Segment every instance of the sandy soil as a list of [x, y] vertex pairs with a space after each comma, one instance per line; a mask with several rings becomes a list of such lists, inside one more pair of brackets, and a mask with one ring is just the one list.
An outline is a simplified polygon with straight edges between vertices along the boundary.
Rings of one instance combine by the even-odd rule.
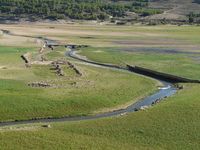
[[36, 46], [37, 43], [34, 39], [22, 37], [17, 37], [8, 35], [4, 35], [1, 37], [0, 44], [0, 45], [9, 46], [20, 46], [24, 45], [25, 47], [28, 46]]
[[[147, 26], [143, 27], [135, 26], [137, 27], [129, 26], [123, 26], [117, 27], [119, 26], [98, 25], [94, 25], [82, 24], [84, 25], [76, 24], [57, 24], [40, 23], [36, 24], [28, 24], [6, 25], [0, 24], [0, 29], [8, 30], [15, 34], [31, 36], [41, 36], [60, 41], [62, 45], [67, 43], [74, 44], [86, 44], [97, 47], [123, 47], [138, 48], [165, 47], [172, 48], [176, 50], [189, 51], [194, 51], [199, 49], [199, 45], [186, 42], [182, 40], [174, 39], [170, 39], [167, 37], [172, 36], [167, 34], [167, 32], [162, 32], [165, 28], [161, 27], [157, 27]], [[41, 47], [42, 43], [39, 41], [32, 38], [3, 35], [0, 41], [0, 45], [4, 45], [21, 46], [21, 45], [28, 46]]]

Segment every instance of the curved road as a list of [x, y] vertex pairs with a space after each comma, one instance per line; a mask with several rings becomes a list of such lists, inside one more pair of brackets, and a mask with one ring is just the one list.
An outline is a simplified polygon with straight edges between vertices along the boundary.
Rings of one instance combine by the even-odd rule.
[[[73, 121], [90, 120], [108, 117], [123, 115], [127, 113], [134, 112], [139, 110], [143, 107], [144, 109], [146, 106], [150, 106], [158, 101], [164, 100], [165, 98], [170, 96], [176, 93], [177, 89], [173, 87], [172, 83], [161, 81], [159, 81], [163, 83], [164, 87], [159, 89], [157, 92], [151, 95], [146, 97], [131, 105], [124, 109], [120, 109], [115, 111], [102, 113], [96, 115], [90, 116], [80, 116], [72, 117], [52, 118], [44, 118], [32, 120], [19, 121], [3, 122], [0, 123], [0, 127], [6, 126], [17, 125], [25, 124], [38, 123], [43, 123], [60, 122]], [[115, 65], [109, 64], [99, 63], [81, 58], [80, 56], [76, 55], [75, 51], [71, 50], [66, 54], [69, 56], [77, 60], [93, 65], [97, 65], [103, 67], [120, 70], [132, 72], [130, 71], [124, 67], [120, 67]], [[44, 39], [47, 41], [48, 41], [48, 39]]]

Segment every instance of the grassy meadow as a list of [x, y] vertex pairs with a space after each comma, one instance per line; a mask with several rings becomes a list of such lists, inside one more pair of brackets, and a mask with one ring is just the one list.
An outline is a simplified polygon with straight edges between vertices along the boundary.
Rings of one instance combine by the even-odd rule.
[[196, 79], [200, 79], [200, 53], [192, 54], [188, 54], [183, 52], [179, 53], [173, 53], [167, 52], [169, 53], [163, 53], [161, 49], [160, 52], [152, 52], [153, 50], [149, 52], [140, 52], [140, 50], [132, 51], [128, 49], [127, 50], [122, 48], [103, 48], [89, 47], [91, 48], [86, 48], [81, 50], [79, 53], [82, 55], [87, 56], [87, 58], [98, 62], [104, 62], [116, 64], [123, 66], [127, 64], [135, 65], [159, 71], [176, 75], [189, 78]]
[[199, 86], [194, 84], [186, 84], [187, 88], [180, 92], [175, 96], [147, 110], [118, 117], [89, 121], [58, 123], [52, 123], [50, 128], [42, 128], [40, 124], [28, 125], [11, 127], [6, 127], [0, 128], [0, 137], [1, 141], [0, 146], [7, 149], [60, 149], [105, 149], [144, 150], [150, 149], [167, 150], [175, 149], [180, 150], [189, 150], [193, 149], [196, 150], [200, 148], [199, 137], [200, 139], [200, 122], [199, 118], [200, 114], [199, 109]]
[[[41, 44], [30, 38], [20, 38], [2, 35], [0, 43], [0, 121], [13, 120], [20, 120], [41, 117], [54, 117], [84, 115], [89, 115], [94, 113], [122, 108], [144, 96], [154, 92], [157, 88], [158, 82], [130, 73], [84, 65], [68, 57], [64, 57], [65, 49], [59, 46], [55, 51], [45, 53], [44, 57], [49, 60], [69, 60], [77, 66], [83, 74], [83, 76], [77, 76], [71, 68], [64, 66], [65, 77], [58, 77], [51, 69], [51, 65], [34, 65], [30, 68], [25, 68], [24, 63], [20, 58], [20, 55], [27, 52], [31, 52], [37, 61], [37, 52]], [[146, 110], [115, 117], [88, 121], [54, 123], [50, 123], [51, 128], [45, 128], [41, 126], [44, 124], [34, 124], [4, 127], [0, 127], [0, 149], [84, 149], [99, 150], [103, 149], [146, 150], [196, 150], [200, 149], [200, 110], [200, 98], [200, 84], [183, 84], [184, 88], [175, 95], [156, 105]], [[28, 25], [23, 24], [19, 25], [0, 25], [0, 29], [4, 29], [9, 30], [15, 34], [33, 36], [43, 36], [57, 40], [61, 43], [82, 44], [90, 46], [80, 50], [79, 54], [83, 55], [92, 60], [123, 65], [127, 63], [141, 66], [194, 79], [200, 79], [200, 40], [199, 35], [200, 31], [200, 27], [196, 26], [173, 26], [169, 25], [163, 26], [123, 26], [80, 24], [42, 24]], [[36, 81], [45, 81], [57, 86], [57, 88], [32, 88], [27, 86], [27, 83]]]
[[[26, 68], [24, 63], [20, 56], [28, 51], [33, 53], [33, 57], [37, 57], [37, 48], [22, 48], [1, 46], [0, 49], [0, 92], [0, 121], [23, 120], [35, 118], [40, 118], [55, 117], [57, 118], [65, 116], [75, 116], [92, 114], [97, 112], [115, 109], [126, 106], [132, 102], [134, 102], [146, 95], [148, 95], [156, 90], [155, 84], [157, 84], [155, 81], [129, 73], [106, 69], [83, 65], [77, 65], [83, 75], [81, 77], [76, 74], [75, 71], [67, 66], [62, 66], [65, 76], [61, 77], [57, 76], [53, 70], [51, 65], [32, 65], [31, 68]], [[67, 60], [70, 58], [64, 57], [65, 49], [59, 46], [54, 52], [46, 52], [44, 56], [49, 60]], [[29, 87], [28, 84], [33, 82], [44, 82], [53, 85], [53, 87], [47, 88], [37, 88]]]
[[[112, 40], [112, 44], [106, 47], [98, 46], [92, 46], [88, 48], [81, 49], [80, 54], [85, 56], [89, 59], [100, 62], [104, 62], [117, 64], [122, 65], [130, 64], [145, 67], [159, 71], [194, 79], [200, 79], [200, 53], [199, 48], [200, 38], [199, 40], [200, 27], [196, 26], [184, 26], [180, 27], [170, 26], [143, 27], [135, 26], [137, 27], [127, 27], [126, 30], [122, 28], [122, 36], [124, 32], [127, 33], [128, 37], [124, 37], [114, 36], [118, 38], [114, 39], [110, 37], [109, 39]], [[132, 32], [132, 36], [128, 35]]]

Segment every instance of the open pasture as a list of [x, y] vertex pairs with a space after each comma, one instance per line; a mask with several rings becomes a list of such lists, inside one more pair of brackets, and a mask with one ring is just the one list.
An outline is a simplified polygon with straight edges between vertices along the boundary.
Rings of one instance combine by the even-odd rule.
[[199, 109], [199, 85], [190, 85], [188, 84], [186, 89], [180, 92], [175, 96], [148, 110], [113, 118], [102, 119], [93, 121], [86, 121], [66, 123], [52, 123], [50, 128], [42, 128], [41, 124], [16, 126], [14, 127], [0, 128], [0, 137], [1, 141], [0, 146], [9, 149], [15, 148], [16, 149], [42, 149], [63, 149], [110, 149], [119, 149], [130, 150], [134, 149], [139, 150], [156, 150], [154, 149], [163, 150], [168, 150], [172, 149], [183, 150], [200, 149], [199, 137], [200, 139], [199, 126], [200, 122], [199, 117], [200, 116]]
[[[85, 115], [114, 110], [125, 107], [131, 103], [157, 90], [158, 83], [154, 80], [133, 74], [102, 68], [98, 68], [84, 64], [64, 56], [66, 50], [62, 47], [58, 47], [52, 52], [47, 51], [44, 57], [50, 61], [54, 61], [59, 59], [69, 61], [76, 65], [84, 75], [79, 76], [70, 68], [63, 65], [65, 76], [59, 78], [50, 68], [53, 66], [49, 65], [34, 64], [31, 68], [26, 68], [20, 57], [23, 53], [30, 52], [33, 56], [33, 60], [38, 60], [38, 50], [42, 45], [29, 36], [42, 36], [56, 40], [61, 43], [82, 44], [90, 46], [86, 48], [80, 49], [79, 54], [85, 56], [89, 59], [100, 62], [124, 65], [128, 64], [137, 65], [190, 78], [200, 79], [200, 40], [199, 36], [200, 30], [199, 26], [118, 26], [82, 24], [44, 24], [26, 25], [22, 24], [20, 25], [0, 25], [0, 29], [8, 30], [18, 35], [25, 35], [22, 39], [17, 36], [18, 40], [9, 40], [2, 36], [0, 38], [5, 40], [10, 43], [8, 47], [7, 42], [0, 42], [0, 121], [17, 120], [23, 120], [40, 117], [55, 117]], [[182, 150], [200, 149], [200, 127], [199, 94], [200, 84], [183, 84], [184, 89], [180, 91], [175, 95], [146, 110], [109, 118], [86, 121], [54, 123], [49, 123], [51, 128], [45, 128], [40, 124], [36, 124], [22, 125], [10, 127], [0, 127], [0, 148], [5, 149], [103, 149], [147, 150], [148, 149], [169, 150], [173, 149]], [[47, 88], [35, 88], [27, 86], [27, 83], [36, 81], [44, 81], [57, 87]]]
[[[42, 55], [38, 51], [40, 48], [41, 44], [36, 43], [34, 44], [35, 39], [26, 36], [26, 40], [30, 40], [34, 46], [26, 45], [16, 46], [19, 44], [14, 41], [11, 46], [4, 45], [0, 46], [0, 91], [1, 89], [0, 97], [0, 121], [23, 120], [37, 118], [59, 118], [65, 116], [76, 116], [92, 114], [99, 112], [107, 111], [125, 107], [131, 103], [157, 90], [155, 86], [158, 83], [152, 80], [132, 74], [103, 68], [96, 68], [91, 66], [87, 66], [83, 64], [77, 64], [76, 62], [65, 56], [66, 49], [63, 47], [57, 47], [53, 52], [47, 48]], [[79, 69], [83, 76], [78, 75], [72, 68], [70, 68], [67, 64], [61, 65], [64, 76], [58, 76], [51, 63], [47, 64], [40, 61], [42, 56], [50, 62], [59, 60], [66, 61], [71, 61]], [[24, 62], [20, 56], [26, 53], [30, 53], [30, 60], [34, 63], [28, 68], [26, 67]], [[49, 85], [50, 87], [46, 88], [34, 87], [28, 85], [34, 85], [39, 83], [44, 83]], [[13, 36], [16, 38], [21, 38], [21, 36]], [[12, 33], [19, 34], [12, 31]]]

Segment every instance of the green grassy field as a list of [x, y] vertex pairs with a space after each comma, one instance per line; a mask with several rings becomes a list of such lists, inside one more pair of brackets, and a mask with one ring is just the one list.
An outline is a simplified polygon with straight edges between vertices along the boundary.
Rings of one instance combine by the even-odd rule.
[[189, 85], [184, 85], [188, 87], [176, 95], [170, 98], [166, 101], [145, 111], [143, 111], [119, 117], [110, 118], [93, 121], [86, 121], [67, 123], [55, 123], [51, 124], [51, 128], [42, 128], [40, 124], [33, 125], [12, 127], [1, 128], [0, 133], [0, 138], [1, 140], [0, 147], [8, 149], [16, 148], [14, 149], [61, 149], [122, 149], [126, 150], [131, 149], [141, 150], [150, 149], [169, 150], [173, 149], [182, 150], [189, 150], [193, 149], [196, 150], [200, 148], [199, 137], [200, 139], [200, 123], [199, 116], [200, 118], [199, 106], [199, 92], [200, 86], [193, 84]]
[[[172, 74], [195, 79], [200, 79], [200, 65], [200, 56], [199, 47], [200, 39], [198, 35], [200, 34], [200, 26], [181, 26], [181, 27], [166, 25], [168, 26], [135, 26], [121, 27], [117, 31], [117, 27], [97, 28], [96, 35], [92, 35], [90, 39], [83, 39], [82, 43], [87, 40], [91, 47], [87, 48], [81, 49], [80, 54], [86, 56], [90, 59], [95, 61], [111, 63], [123, 65], [127, 64], [136, 65]], [[103, 35], [97, 36], [100, 31], [105, 34]], [[79, 43], [79, 38], [76, 36], [76, 39]], [[102, 41], [101, 45], [98, 41]], [[107, 35], [106, 32], [111, 32]], [[93, 30], [93, 28], [90, 29]]]
[[[28, 50], [22, 48], [4, 47], [0, 47], [0, 59], [0, 66], [5, 66], [0, 71], [0, 98], [0, 121], [15, 120], [20, 120], [36, 118], [57, 117], [68, 116], [87, 115], [98, 111], [102, 111], [105, 109], [112, 109], [115, 107], [123, 106], [128, 103], [133, 102], [146, 95], [147, 95], [156, 90], [155, 85], [156, 82], [147, 78], [141, 77], [133, 74], [111, 70], [92, 67], [81, 65], [77, 65], [83, 73], [82, 77], [76, 75], [74, 71], [67, 66], [63, 66], [65, 77], [59, 77], [50, 69], [52, 65], [34, 65], [30, 68], [25, 68], [24, 62], [21, 60], [20, 55]], [[52, 53], [48, 53], [46, 57], [50, 60], [56, 60], [59, 58], [68, 59], [64, 57], [64, 48], [58, 48], [58, 50]], [[39, 82], [43, 81], [53, 85], [57, 88], [33, 88], [28, 86], [28, 83], [35, 82]]]
[[[4, 46], [0, 46], [0, 121], [28, 119], [38, 117], [56, 117], [78, 115], [86, 115], [99, 112], [112, 110], [117, 108], [124, 107], [142, 97], [151, 93], [156, 90], [157, 83], [155, 81], [132, 74], [123, 72], [90, 66], [78, 63], [72, 59], [63, 57], [65, 50], [59, 47], [54, 52], [46, 53], [45, 57], [49, 60], [55, 60], [60, 59], [69, 60], [77, 66], [83, 73], [82, 77], [76, 75], [73, 70], [65, 66], [64, 70], [66, 75], [65, 77], [58, 77], [50, 70], [51, 66], [47, 65], [33, 65], [30, 69], [25, 68], [24, 63], [20, 58], [20, 55], [30, 50], [35, 57], [37, 48], [33, 47], [29, 48], [18, 48], [14, 42], [12, 47]], [[156, 105], [146, 110], [115, 117], [90, 121], [69, 122], [57, 123], [50, 123], [51, 128], [45, 128], [40, 124], [21, 125], [10, 127], [0, 127], [0, 149], [91, 149], [95, 149], [154, 150], [196, 150], [200, 149], [200, 112], [199, 110], [200, 84], [184, 84], [184, 89], [180, 91], [175, 95]], [[24, 25], [2, 26], [7, 29], [30, 35], [38, 35], [56, 39], [62, 42], [90, 45], [89, 48], [81, 49], [80, 54], [86, 56], [92, 60], [123, 65], [126, 63], [145, 67], [190, 78], [200, 79], [200, 64], [199, 44], [200, 40], [199, 36], [200, 30], [198, 26], [128, 26], [108, 26], [84, 25], [42, 25], [28, 26]], [[28, 82], [46, 81], [57, 86], [62, 85], [58, 88], [32, 88], [27, 86]], [[49, 26], [55, 26], [55, 29], [49, 29]]]
[[179, 53], [172, 54], [168, 54], [160, 52], [140, 52], [139, 50], [135, 52], [130, 50], [130, 51], [123, 50], [123, 48], [103, 48], [89, 47], [91, 48], [86, 48], [81, 50], [80, 54], [85, 56], [89, 59], [99, 62], [105, 62], [109, 63], [118, 64], [124, 66], [127, 64], [136, 65], [148, 68], [159, 71], [190, 78], [196, 79], [200, 79], [200, 64], [199, 66], [200, 60], [197, 58], [200, 58], [200, 54], [177, 54]]

